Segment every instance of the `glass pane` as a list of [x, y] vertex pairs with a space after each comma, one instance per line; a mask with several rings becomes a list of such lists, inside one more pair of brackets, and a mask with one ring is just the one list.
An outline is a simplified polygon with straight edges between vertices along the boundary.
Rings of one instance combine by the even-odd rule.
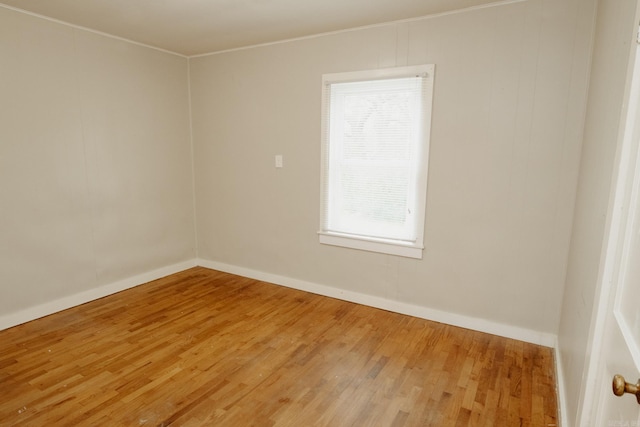
[[344, 111], [343, 160], [385, 160], [407, 161], [411, 158], [412, 148], [412, 123], [413, 115], [410, 110], [412, 94], [407, 91], [379, 92], [372, 93], [352, 94], [345, 96]]

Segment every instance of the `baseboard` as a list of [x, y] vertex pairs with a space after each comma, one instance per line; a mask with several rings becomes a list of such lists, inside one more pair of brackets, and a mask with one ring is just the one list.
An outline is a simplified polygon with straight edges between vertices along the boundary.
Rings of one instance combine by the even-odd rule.
[[[97, 299], [182, 271], [197, 265], [304, 291], [417, 317], [527, 342], [539, 345], [556, 348], [557, 339], [555, 335], [503, 324], [482, 319], [392, 300], [283, 276], [223, 263], [201, 259], [194, 259], [161, 268], [112, 283], [12, 313], [0, 316], [0, 330], [14, 326]], [[558, 380], [561, 385], [560, 370], [558, 370]], [[557, 362], [559, 353], [556, 349]]]
[[6, 329], [33, 320], [79, 305], [134, 287], [187, 269], [196, 266], [196, 260], [189, 260], [144, 273], [109, 284], [78, 293], [16, 312], [0, 316], [0, 330]]
[[564, 373], [562, 358], [558, 340], [556, 337], [554, 348], [555, 357], [554, 359], [556, 371], [557, 394], [558, 402], [559, 426], [564, 427], [569, 427], [568, 416], [568, 411], [566, 399], [566, 393]]
[[412, 316], [473, 330], [523, 341], [552, 348], [555, 346], [557, 339], [556, 335], [503, 324], [483, 319], [452, 313], [364, 294], [315, 283], [223, 263], [201, 259], [197, 259], [196, 263], [200, 266], [288, 287], [313, 293]]

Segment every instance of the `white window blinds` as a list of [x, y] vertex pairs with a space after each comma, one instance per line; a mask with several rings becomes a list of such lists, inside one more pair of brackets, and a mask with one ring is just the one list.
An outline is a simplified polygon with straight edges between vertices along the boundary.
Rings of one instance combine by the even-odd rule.
[[[421, 257], [426, 191], [427, 162], [433, 69], [431, 65], [425, 66], [328, 75], [324, 75], [323, 114], [323, 169], [321, 242], [335, 244], [335, 239], [354, 239], [404, 247], [418, 249]], [[361, 243], [356, 243], [357, 248], [368, 249]], [[343, 246], [354, 247], [352, 243]]]

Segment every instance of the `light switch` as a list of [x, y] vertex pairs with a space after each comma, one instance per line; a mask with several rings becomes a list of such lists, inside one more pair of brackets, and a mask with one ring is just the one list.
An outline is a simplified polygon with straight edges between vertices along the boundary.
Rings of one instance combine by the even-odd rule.
[[281, 155], [276, 155], [275, 158], [275, 167], [278, 168], [282, 168], [283, 166], [283, 156]]

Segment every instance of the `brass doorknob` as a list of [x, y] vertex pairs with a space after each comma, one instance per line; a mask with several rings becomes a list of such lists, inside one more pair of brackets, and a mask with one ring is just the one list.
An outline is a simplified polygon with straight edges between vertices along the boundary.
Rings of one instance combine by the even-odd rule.
[[614, 395], [621, 396], [626, 393], [635, 394], [638, 404], [640, 404], [640, 378], [637, 384], [633, 384], [627, 383], [622, 375], [614, 375], [613, 380], [612, 386]]

